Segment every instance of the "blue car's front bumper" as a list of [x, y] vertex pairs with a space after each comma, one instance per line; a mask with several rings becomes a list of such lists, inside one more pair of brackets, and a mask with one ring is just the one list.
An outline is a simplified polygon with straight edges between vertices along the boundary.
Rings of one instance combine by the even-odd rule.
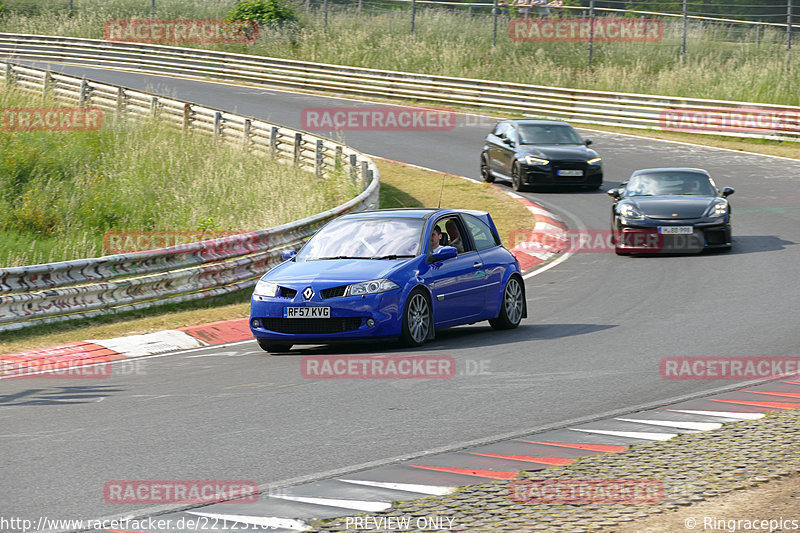
[[[349, 296], [324, 299], [316, 296], [311, 301], [304, 301], [300, 296], [300, 291], [297, 298], [268, 297], [252, 296], [251, 301], [250, 328], [254, 337], [271, 341], [296, 344], [307, 343], [326, 343], [338, 340], [353, 340], [377, 337], [397, 337], [401, 334], [403, 303], [401, 290], [397, 289], [386, 292], [362, 296]], [[330, 318], [284, 318], [285, 307], [330, 307]], [[371, 318], [372, 325], [367, 324]], [[315, 295], [320, 292], [315, 289]]]

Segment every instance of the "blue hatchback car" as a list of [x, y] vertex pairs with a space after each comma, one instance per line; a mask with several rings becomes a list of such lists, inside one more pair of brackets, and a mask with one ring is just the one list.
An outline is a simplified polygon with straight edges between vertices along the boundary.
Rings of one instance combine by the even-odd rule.
[[331, 221], [317, 232], [297, 253], [284, 253], [289, 259], [266, 273], [256, 285], [251, 301], [250, 329], [260, 346], [268, 352], [286, 352], [295, 344], [323, 344], [341, 340], [397, 338], [408, 346], [418, 346], [433, 338], [437, 329], [486, 320], [496, 329], [514, 329], [527, 314], [525, 291], [519, 265], [513, 255], [503, 247], [492, 219], [487, 212], [459, 209], [391, 209], [348, 214]]

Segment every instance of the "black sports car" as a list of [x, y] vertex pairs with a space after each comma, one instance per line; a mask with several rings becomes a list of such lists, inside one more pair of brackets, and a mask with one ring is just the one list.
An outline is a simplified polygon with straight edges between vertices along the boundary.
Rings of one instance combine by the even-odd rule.
[[544, 120], [505, 120], [498, 123], [490, 134], [486, 137], [481, 155], [481, 175], [484, 181], [493, 182], [497, 178], [510, 180], [515, 191], [524, 190], [527, 185], [565, 186], [595, 189], [601, 186], [603, 177], [602, 162], [597, 152], [589, 148], [591, 140], [582, 140], [576, 131], [567, 122]]
[[669, 252], [667, 253], [697, 253], [710, 248], [731, 249], [731, 206], [726, 198], [735, 192], [733, 188], [725, 187], [720, 191], [707, 171], [701, 169], [683, 168], [654, 168], [636, 170], [620, 188], [608, 190], [608, 194], [615, 199], [612, 209], [612, 236], [617, 254]]

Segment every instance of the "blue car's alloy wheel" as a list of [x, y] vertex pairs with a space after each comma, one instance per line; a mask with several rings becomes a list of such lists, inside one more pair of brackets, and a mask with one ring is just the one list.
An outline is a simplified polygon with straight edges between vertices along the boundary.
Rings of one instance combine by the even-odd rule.
[[495, 329], [512, 329], [518, 326], [522, 318], [524, 307], [524, 293], [520, 279], [513, 275], [509, 280], [504, 291], [503, 300], [500, 314], [497, 318], [490, 320], [490, 325]]
[[412, 346], [419, 346], [423, 344], [430, 334], [431, 326], [431, 309], [428, 299], [421, 290], [416, 290], [411, 293], [407, 302], [406, 307], [403, 325], [403, 331], [401, 339], [405, 344]]

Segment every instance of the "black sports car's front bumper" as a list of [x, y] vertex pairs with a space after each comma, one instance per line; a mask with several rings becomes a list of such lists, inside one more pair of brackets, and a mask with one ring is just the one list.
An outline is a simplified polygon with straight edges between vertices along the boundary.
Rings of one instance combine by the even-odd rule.
[[574, 186], [599, 187], [603, 180], [602, 165], [590, 165], [585, 161], [563, 161], [553, 160], [547, 165], [532, 165], [523, 163], [520, 167], [522, 182], [531, 185]]
[[[618, 252], [631, 253], [699, 253], [706, 249], [730, 249], [732, 242], [732, 231], [730, 221], [709, 221], [705, 219], [683, 220], [678, 221], [670, 220], [646, 219], [647, 220], [616, 218], [614, 232], [615, 247]], [[685, 234], [670, 234], [662, 232], [658, 228], [668, 228], [677, 226], [691, 226], [693, 232]]]

